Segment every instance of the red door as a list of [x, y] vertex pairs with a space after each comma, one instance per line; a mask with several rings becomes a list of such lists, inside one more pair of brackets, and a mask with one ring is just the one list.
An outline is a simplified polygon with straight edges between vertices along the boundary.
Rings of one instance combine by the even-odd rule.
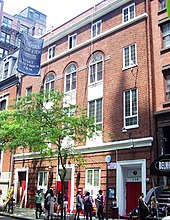
[[126, 212], [127, 214], [133, 210], [134, 208], [138, 206], [138, 199], [141, 192], [141, 182], [127, 182], [126, 185]]
[[[64, 191], [67, 190], [68, 196], [68, 213], [70, 210], [70, 204], [71, 190], [71, 181], [69, 180], [70, 181], [65, 181], [64, 186], [65, 187]], [[61, 181], [57, 181], [56, 192], [58, 193], [62, 188], [62, 186]]]

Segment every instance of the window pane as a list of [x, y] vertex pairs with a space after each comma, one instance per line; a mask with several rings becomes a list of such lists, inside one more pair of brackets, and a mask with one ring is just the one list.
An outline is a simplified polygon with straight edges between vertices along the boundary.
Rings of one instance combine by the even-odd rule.
[[95, 101], [91, 101], [93, 102], [89, 102], [89, 116], [95, 116]]
[[124, 11], [124, 22], [128, 21], [128, 9], [127, 7]]
[[137, 113], [137, 99], [136, 90], [132, 90], [132, 115], [138, 114]]
[[97, 69], [97, 81], [102, 80], [102, 62], [100, 62], [99, 64], [98, 62]]
[[134, 64], [136, 64], [136, 56], [135, 49], [135, 45], [132, 45], [131, 48], [131, 61], [132, 61], [131, 65]]
[[128, 92], [125, 92], [125, 116], [130, 116], [130, 91], [126, 91]]
[[67, 75], [66, 78], [66, 91], [69, 91], [70, 89], [70, 75]]
[[129, 47], [125, 48], [124, 49], [124, 55], [125, 63], [125, 67], [128, 66], [129, 66]]
[[39, 186], [42, 186], [43, 182], [43, 172], [39, 172]]
[[87, 173], [87, 183], [91, 185], [92, 185], [92, 170], [88, 170]]
[[96, 82], [95, 81], [95, 65], [91, 66], [90, 67], [90, 83]]
[[99, 186], [99, 170], [94, 170], [94, 186]]
[[102, 122], [102, 99], [100, 99], [96, 101], [96, 123], [101, 122]]
[[134, 5], [133, 5], [131, 6], [130, 7], [130, 19], [134, 18]]
[[76, 73], [73, 73], [72, 76], [72, 90], [76, 88]]

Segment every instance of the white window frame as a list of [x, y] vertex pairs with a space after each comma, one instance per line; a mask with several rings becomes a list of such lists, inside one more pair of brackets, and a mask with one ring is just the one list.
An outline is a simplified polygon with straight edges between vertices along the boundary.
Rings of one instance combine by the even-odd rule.
[[165, 79], [166, 93], [166, 100], [168, 100], [169, 102], [170, 98], [170, 74], [166, 74], [164, 77]]
[[[50, 72], [50, 74], [49, 72], [45, 78], [44, 85], [44, 90], [49, 91], [54, 91], [55, 76], [56, 75], [52, 72]], [[50, 76], [52, 76], [51, 80], [50, 77]]]
[[[6, 60], [5, 62], [4, 60], [3, 73], [3, 77], [1, 78], [5, 79], [9, 77], [10, 67], [10, 60]], [[5, 74], [6, 73], [8, 74]]]
[[[124, 112], [124, 128], [135, 128], [139, 126], [138, 123], [138, 90], [135, 88], [131, 89], [130, 89], [123, 92], [123, 96]], [[130, 92], [130, 115], [126, 116], [126, 98], [125, 100], [126, 96], [124, 95], [128, 92]], [[137, 114], [133, 113], [133, 104], [132, 106], [133, 102], [132, 91], [133, 91], [136, 90], [136, 98], [135, 96], [136, 104], [135, 102], [136, 109], [136, 113]], [[126, 121], [129, 119], [134, 119], [132, 118], [136, 118], [136, 124], [128, 125], [127, 125]]]
[[[102, 30], [102, 20], [100, 20], [96, 22], [91, 25], [91, 37], [93, 38], [100, 34], [101, 34]], [[95, 27], [95, 33], [93, 30]]]
[[[43, 191], [46, 190], [47, 190], [48, 186], [48, 178], [49, 172], [47, 171], [39, 171], [38, 173], [38, 177], [37, 188], [38, 190], [42, 189]], [[42, 185], [39, 185], [40, 177], [40, 173], [43, 173], [43, 176]], [[45, 182], [45, 177], [46, 179], [46, 185]], [[46, 172], [46, 177], [44, 176], [45, 174]]]
[[6, 105], [5, 109], [0, 109], [0, 111], [7, 110], [8, 104], [8, 98], [6, 96], [5, 98], [1, 98], [0, 101], [0, 105], [1, 107], [1, 102], [6, 101]]
[[[97, 98], [99, 99], [91, 100], [88, 102], [88, 114], [90, 117], [90, 103], [92, 103], [93, 101], [94, 105], [94, 124], [96, 125], [100, 125], [102, 129], [103, 121], [103, 98]], [[101, 112], [102, 110], [101, 115], [101, 121], [96, 122], [98, 121], [96, 121], [97, 115], [97, 110], [98, 112], [97, 105], [97, 101], [98, 101], [101, 100], [102, 104]]]
[[[137, 65], [137, 46], [136, 44], [132, 44], [123, 48], [123, 69], [125, 69], [133, 67]], [[129, 57], [128, 55], [128, 60], [129, 64], [127, 65], [126, 66], [126, 62], [125, 58], [126, 60], [125, 50], [128, 49]], [[133, 56], [131, 55], [133, 55], [132, 51], [132, 47], [136, 48], [135, 49], [134, 54], [135, 54], [135, 58], [133, 61]]]
[[[90, 85], [103, 81], [104, 64], [104, 59], [103, 54], [99, 53], [94, 53], [96, 54], [93, 54], [90, 60], [89, 65], [89, 85]], [[102, 70], [101, 68], [102, 74], [101, 79], [98, 80], [98, 73], [99, 73], [98, 69], [100, 62], [102, 65]], [[102, 58], [98, 60], [97, 57], [97, 55], [100, 55], [101, 57]], [[93, 74], [92, 69], [94, 66], [94, 72]], [[93, 77], [94, 79], [91, 83], [91, 79]], [[92, 76], [93, 75], [95, 76]]]
[[32, 93], [32, 86], [28, 87], [26, 89], [26, 96], [27, 96]]
[[[69, 92], [75, 90], [76, 90], [77, 74], [77, 69], [76, 65], [72, 63], [72, 64], [69, 65], [66, 70], [65, 77], [65, 92]], [[67, 77], [71, 77], [70, 78], [69, 84], [67, 83]], [[75, 88], [73, 87], [74, 79], [75, 79]], [[69, 88], [68, 90], [67, 85], [68, 84], [69, 86]], [[72, 70], [71, 67], [74, 67]], [[75, 75], [75, 78], [74, 77]]]
[[[132, 4], [122, 9], [122, 22], [125, 23], [133, 19], [133, 17], [134, 19], [136, 15], [135, 14], [135, 3]], [[134, 10], [133, 13], [134, 11], [134, 15], [132, 18], [131, 15], [130, 10], [132, 6]], [[125, 12], [127, 9], [127, 19], [125, 22]]]
[[[90, 169], [86, 169], [86, 173], [85, 184], [85, 190], [88, 190], [89, 191], [91, 196], [94, 198], [95, 198], [100, 188], [100, 182], [101, 172], [100, 168], [88, 168]], [[95, 186], [94, 183], [94, 175], [96, 169], [98, 172], [98, 186]], [[92, 171], [92, 183], [91, 186], [88, 182], [88, 172], [89, 172]]]
[[[163, 24], [162, 27], [162, 33], [163, 47], [164, 48], [170, 47], [170, 22]], [[164, 39], [168, 38], [167, 39], [167, 40]]]
[[55, 57], [56, 45], [54, 45], [48, 48], [48, 59], [50, 59], [54, 57]]
[[73, 34], [68, 36], [68, 49], [70, 49], [76, 46], [77, 44], [77, 33]]

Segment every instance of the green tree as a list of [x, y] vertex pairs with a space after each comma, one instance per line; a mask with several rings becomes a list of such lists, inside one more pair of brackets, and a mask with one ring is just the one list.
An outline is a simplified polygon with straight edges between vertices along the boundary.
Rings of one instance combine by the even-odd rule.
[[[83, 163], [83, 158], [80, 153], [76, 150], [75, 143], [85, 143], [87, 138], [92, 138], [95, 133], [96, 136], [98, 128], [94, 124], [94, 117], [88, 117], [86, 110], [74, 105], [67, 104], [67, 96], [57, 91], [56, 93], [45, 92], [33, 93], [28, 96], [22, 97], [16, 101], [15, 105], [11, 106], [9, 110], [0, 112], [0, 147], [2, 151], [7, 149], [14, 153], [18, 146], [22, 146], [24, 150], [29, 148], [30, 152], [37, 152], [43, 158], [47, 158], [58, 157], [58, 171], [63, 187], [66, 174], [66, 170], [65, 165], [68, 159], [71, 159], [77, 162], [80, 167]], [[59, 170], [59, 164], [63, 168]], [[62, 209], [62, 220], [63, 218], [63, 207]], [[49, 147], [49, 144], [56, 147]]]

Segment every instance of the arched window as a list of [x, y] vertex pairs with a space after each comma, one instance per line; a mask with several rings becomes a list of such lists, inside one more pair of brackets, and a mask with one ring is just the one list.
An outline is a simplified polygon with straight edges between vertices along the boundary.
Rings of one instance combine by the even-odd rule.
[[44, 86], [44, 90], [53, 91], [54, 91], [54, 83], [55, 77], [53, 73], [49, 73], [46, 77], [45, 79]]
[[71, 66], [70, 64], [66, 70], [65, 86], [65, 90], [66, 92], [76, 89], [76, 70], [77, 72], [75, 64], [71, 64]]
[[96, 53], [93, 55], [92, 56], [89, 63], [89, 82], [90, 84], [103, 80], [103, 55], [100, 53]]

